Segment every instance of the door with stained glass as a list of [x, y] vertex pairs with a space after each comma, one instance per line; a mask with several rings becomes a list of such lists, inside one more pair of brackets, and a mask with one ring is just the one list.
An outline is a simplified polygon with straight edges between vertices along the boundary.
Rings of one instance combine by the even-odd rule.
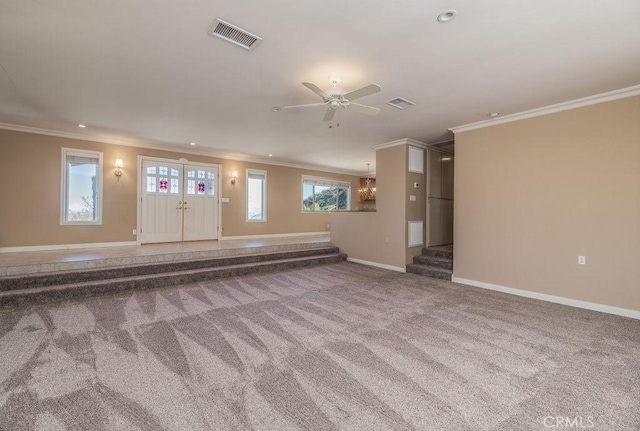
[[141, 243], [173, 242], [217, 239], [219, 230], [219, 166], [215, 165], [185, 164], [168, 160], [142, 159], [141, 217], [140, 236]]
[[198, 240], [206, 240], [217, 239], [218, 235], [218, 211], [217, 207], [218, 203], [217, 188], [218, 168], [214, 166], [196, 165], [184, 165], [184, 193], [183, 197], [184, 207], [184, 229], [183, 238], [185, 241]]
[[165, 161], [160, 161], [144, 159], [142, 165], [143, 182], [142, 187], [141, 222], [141, 242], [145, 243], [182, 241], [183, 237], [184, 206], [183, 197], [183, 165], [179, 163], [172, 163]]

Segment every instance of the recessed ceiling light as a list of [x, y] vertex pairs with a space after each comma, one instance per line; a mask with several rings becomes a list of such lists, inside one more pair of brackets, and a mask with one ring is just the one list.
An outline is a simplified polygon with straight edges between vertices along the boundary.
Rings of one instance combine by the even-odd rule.
[[274, 112], [277, 112], [281, 110], [283, 108], [276, 106], [275, 106], [270, 109]]
[[268, 154], [269, 157], [273, 157], [273, 154]]
[[78, 127], [81, 128], [86, 128], [86, 125], [82, 124], [78, 124]]
[[448, 10], [443, 12], [438, 15], [437, 20], [438, 21], [442, 23], [448, 22], [454, 19], [457, 15], [457, 11], [453, 10]]
[[498, 112], [494, 112], [487, 115], [490, 116], [488, 117], [494, 118], [500, 115], [500, 113]]
[[195, 142], [191, 142], [190, 144], [191, 146], [195, 146], [197, 144]]

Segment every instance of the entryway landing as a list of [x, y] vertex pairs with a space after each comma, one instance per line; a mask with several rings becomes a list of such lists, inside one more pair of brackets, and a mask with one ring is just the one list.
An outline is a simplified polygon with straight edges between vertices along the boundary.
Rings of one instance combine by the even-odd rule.
[[97, 269], [140, 264], [156, 264], [223, 257], [243, 256], [247, 255], [328, 247], [330, 243], [330, 238], [328, 234], [269, 238], [210, 241], [199, 241], [128, 246], [28, 252], [0, 253], [0, 277], [63, 271]]

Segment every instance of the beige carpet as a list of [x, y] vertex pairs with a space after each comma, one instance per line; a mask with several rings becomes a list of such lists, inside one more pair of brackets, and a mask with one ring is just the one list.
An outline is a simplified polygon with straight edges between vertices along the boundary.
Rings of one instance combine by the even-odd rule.
[[546, 430], [553, 429], [640, 430], [640, 321], [586, 311], [348, 263], [331, 265], [164, 289], [33, 308], [0, 314], [0, 430], [385, 430]]

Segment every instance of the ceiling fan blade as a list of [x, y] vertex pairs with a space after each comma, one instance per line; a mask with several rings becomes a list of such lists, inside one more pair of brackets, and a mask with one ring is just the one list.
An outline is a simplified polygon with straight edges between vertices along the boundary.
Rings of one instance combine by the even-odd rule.
[[324, 99], [329, 99], [330, 97], [325, 91], [321, 89], [316, 85], [312, 83], [304, 82], [301, 84], [303, 85]]
[[376, 84], [371, 84], [361, 88], [348, 93], [344, 94], [343, 98], [350, 101], [370, 95], [379, 92], [382, 88]]
[[285, 109], [293, 108], [308, 107], [323, 106], [327, 104], [329, 102], [321, 102], [319, 103], [306, 104], [298, 105], [283, 106], [282, 108]]
[[345, 104], [345, 108], [349, 110], [357, 112], [363, 114], [373, 116], [378, 115], [381, 109], [373, 107], [356, 103], [350, 103], [346, 105]]
[[323, 122], [328, 122], [332, 121], [333, 118], [337, 109], [334, 107], [329, 107], [327, 110], [323, 119]]

